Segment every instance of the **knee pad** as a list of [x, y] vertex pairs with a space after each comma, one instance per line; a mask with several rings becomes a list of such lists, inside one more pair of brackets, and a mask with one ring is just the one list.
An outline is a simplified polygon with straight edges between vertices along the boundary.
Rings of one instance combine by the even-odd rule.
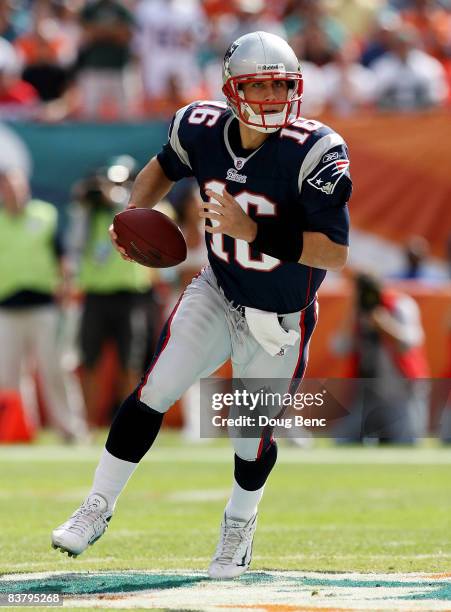
[[106, 449], [114, 456], [120, 459], [134, 463], [138, 463], [151, 447], [159, 432], [164, 415], [158, 411], [154, 410], [138, 399], [136, 390], [131, 395], [127, 397], [121, 405], [113, 421], [106, 444]]
[[235, 465], [234, 476], [237, 483], [244, 489], [250, 491], [254, 491], [260, 489], [265, 483], [277, 460], [277, 444], [273, 439], [259, 457], [253, 461], [246, 461], [235, 454]]

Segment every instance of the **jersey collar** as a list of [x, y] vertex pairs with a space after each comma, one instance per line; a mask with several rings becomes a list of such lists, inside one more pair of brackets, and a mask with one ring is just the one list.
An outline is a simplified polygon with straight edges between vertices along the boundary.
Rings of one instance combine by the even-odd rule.
[[[224, 140], [227, 150], [233, 161], [236, 170], [241, 170], [244, 166], [264, 145], [267, 141], [266, 140], [256, 149], [249, 154], [247, 154], [247, 150], [242, 147], [240, 141], [238, 125], [238, 121], [232, 114], [227, 120], [224, 126]], [[232, 148], [232, 143], [234, 149], [241, 154], [237, 156]]]

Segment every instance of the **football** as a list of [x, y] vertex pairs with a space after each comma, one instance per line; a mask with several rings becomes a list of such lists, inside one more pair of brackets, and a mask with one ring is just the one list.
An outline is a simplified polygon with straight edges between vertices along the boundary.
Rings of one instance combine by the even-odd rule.
[[154, 268], [164, 268], [177, 265], [186, 259], [187, 249], [184, 237], [178, 226], [167, 215], [155, 210], [144, 208], [126, 209], [114, 217], [113, 226], [117, 236], [117, 243], [124, 248], [128, 256], [141, 265]]

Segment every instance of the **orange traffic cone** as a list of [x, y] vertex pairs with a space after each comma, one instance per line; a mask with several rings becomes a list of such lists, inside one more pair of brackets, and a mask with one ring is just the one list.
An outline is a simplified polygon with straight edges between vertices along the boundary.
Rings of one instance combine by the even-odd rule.
[[20, 394], [14, 390], [3, 390], [0, 390], [0, 443], [6, 443], [29, 442], [33, 440], [35, 436], [35, 432], [28, 420], [24, 409]]

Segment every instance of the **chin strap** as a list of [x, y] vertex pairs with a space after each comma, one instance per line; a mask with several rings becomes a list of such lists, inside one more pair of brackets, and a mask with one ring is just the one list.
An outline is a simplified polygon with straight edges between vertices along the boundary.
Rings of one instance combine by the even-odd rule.
[[[243, 101], [241, 104], [241, 112], [245, 111], [248, 115], [248, 119], [254, 124], [259, 124], [257, 125], [250, 125], [243, 121], [249, 127], [258, 131], [266, 133], [271, 133], [277, 131], [281, 126], [286, 116], [288, 102], [284, 107], [283, 110], [278, 113], [269, 115], [265, 118], [266, 125], [263, 125], [263, 120], [262, 113], [255, 113], [251, 107], [247, 102]], [[268, 119], [278, 124], [279, 125], [272, 125], [268, 123]]]

